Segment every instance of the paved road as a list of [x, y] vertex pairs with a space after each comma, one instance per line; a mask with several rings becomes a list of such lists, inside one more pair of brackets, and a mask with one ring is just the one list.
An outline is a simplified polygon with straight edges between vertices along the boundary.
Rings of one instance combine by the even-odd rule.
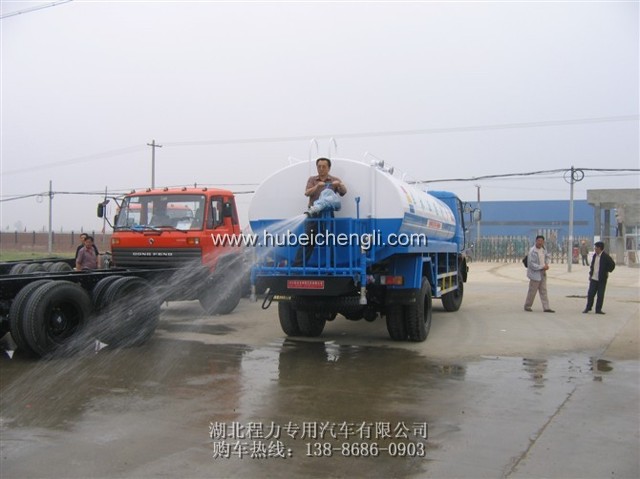
[[243, 300], [237, 310], [229, 316], [206, 317], [194, 302], [173, 303], [165, 308], [156, 335], [143, 347], [44, 361], [5, 356], [0, 360], [1, 478], [248, 477], [476, 477], [640, 478], [640, 383], [638, 338], [640, 329], [640, 270], [619, 266], [610, 278], [603, 316], [582, 314], [587, 286], [586, 269], [576, 264], [570, 274], [562, 264], [550, 269], [549, 290], [554, 314], [543, 313], [538, 299], [531, 314], [522, 310], [528, 281], [520, 264], [473, 263], [461, 311], [446, 314], [437, 301], [429, 339], [423, 343], [400, 343], [389, 341], [384, 321], [352, 322], [337, 318], [318, 339], [290, 339], [281, 334], [275, 306], [263, 312], [258, 304]]

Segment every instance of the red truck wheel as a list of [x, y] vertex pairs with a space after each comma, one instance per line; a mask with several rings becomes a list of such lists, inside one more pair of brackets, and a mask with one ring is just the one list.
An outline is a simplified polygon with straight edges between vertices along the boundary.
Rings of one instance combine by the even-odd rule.
[[96, 336], [104, 343], [113, 347], [125, 347], [142, 345], [153, 335], [159, 321], [161, 301], [153, 289], [146, 280], [136, 277], [122, 277], [111, 283], [104, 294], [103, 307], [97, 319], [97, 331]]

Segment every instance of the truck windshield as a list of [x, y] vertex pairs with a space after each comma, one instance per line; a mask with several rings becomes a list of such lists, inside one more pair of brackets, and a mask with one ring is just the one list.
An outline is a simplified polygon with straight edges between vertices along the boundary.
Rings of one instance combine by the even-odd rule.
[[205, 202], [205, 195], [175, 194], [163, 194], [161, 195], [136, 195], [125, 198], [118, 214], [115, 226], [118, 229], [132, 229], [149, 227], [156, 228], [170, 228], [184, 231], [191, 230], [201, 230], [203, 226]]

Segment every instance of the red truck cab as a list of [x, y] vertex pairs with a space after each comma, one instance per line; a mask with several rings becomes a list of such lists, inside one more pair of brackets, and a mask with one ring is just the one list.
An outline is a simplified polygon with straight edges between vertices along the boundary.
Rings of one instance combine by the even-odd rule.
[[213, 307], [212, 303], [225, 296], [217, 283], [230, 281], [229, 275], [233, 272], [236, 277], [241, 274], [242, 253], [239, 247], [230, 243], [241, 233], [234, 195], [228, 190], [203, 187], [191, 188], [182, 187], [134, 191], [124, 197], [115, 219], [111, 245], [113, 265], [118, 268], [137, 268], [167, 270], [181, 268], [194, 274], [184, 274], [183, 278], [197, 278], [197, 285], [188, 280], [176, 285], [167, 299], [199, 299], [206, 311], [214, 313], [229, 309], [232, 302], [234, 309], [240, 297], [234, 292], [224, 308]]

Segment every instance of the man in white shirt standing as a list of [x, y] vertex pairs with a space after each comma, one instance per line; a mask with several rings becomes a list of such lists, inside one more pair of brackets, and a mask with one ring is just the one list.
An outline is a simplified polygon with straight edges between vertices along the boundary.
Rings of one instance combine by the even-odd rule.
[[550, 259], [550, 255], [544, 247], [544, 236], [538, 235], [535, 241], [535, 245], [529, 250], [527, 265], [527, 276], [530, 281], [527, 295], [524, 306], [525, 311], [531, 312], [534, 299], [537, 293], [539, 292], [544, 312], [551, 313], [556, 312], [550, 308], [547, 292], [547, 281], [546, 272], [549, 268]]

